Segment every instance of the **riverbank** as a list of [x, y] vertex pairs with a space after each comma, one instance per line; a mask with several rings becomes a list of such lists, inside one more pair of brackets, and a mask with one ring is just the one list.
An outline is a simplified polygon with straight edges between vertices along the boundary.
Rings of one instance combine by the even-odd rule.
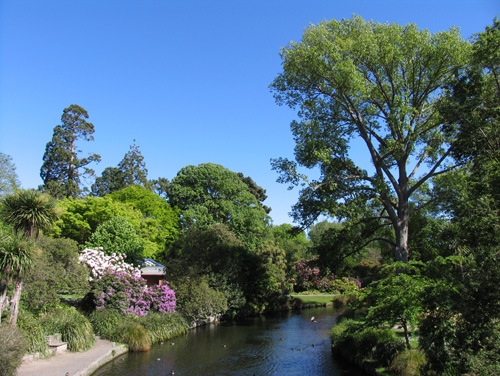
[[45, 358], [23, 361], [17, 372], [17, 376], [90, 376], [99, 368], [110, 361], [128, 351], [128, 346], [97, 338], [93, 347], [85, 352], [66, 352]]

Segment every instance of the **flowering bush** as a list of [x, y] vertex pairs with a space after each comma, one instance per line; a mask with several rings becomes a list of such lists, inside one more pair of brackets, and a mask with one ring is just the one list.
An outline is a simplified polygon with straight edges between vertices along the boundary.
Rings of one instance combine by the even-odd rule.
[[303, 259], [300, 261], [295, 263], [295, 267], [297, 278], [292, 280], [295, 284], [295, 289], [297, 292], [304, 291], [314, 291], [334, 293], [342, 293], [361, 288], [361, 283], [357, 279], [349, 277], [350, 278], [337, 278], [332, 274], [327, 271], [322, 274], [319, 268], [312, 266], [316, 260], [312, 259], [308, 260]]
[[148, 287], [145, 280], [141, 276], [140, 270], [126, 263], [123, 256], [114, 254], [110, 256], [105, 255], [102, 251], [98, 250], [85, 249], [80, 256], [80, 262], [84, 262], [90, 267], [92, 276], [90, 279], [96, 309], [111, 308], [125, 313], [131, 315], [146, 316], [150, 311], [159, 312], [175, 312], [175, 293], [167, 284], [160, 286], [156, 286]]
[[141, 273], [139, 269], [125, 262], [124, 260], [126, 256], [122, 254], [118, 254], [112, 253], [112, 255], [105, 255], [101, 247], [94, 249], [84, 249], [79, 258], [79, 263], [85, 263], [90, 269], [91, 276], [89, 277], [89, 281], [93, 281], [95, 279], [100, 279], [107, 271], [112, 270], [118, 272], [127, 272], [131, 275], [140, 277]]

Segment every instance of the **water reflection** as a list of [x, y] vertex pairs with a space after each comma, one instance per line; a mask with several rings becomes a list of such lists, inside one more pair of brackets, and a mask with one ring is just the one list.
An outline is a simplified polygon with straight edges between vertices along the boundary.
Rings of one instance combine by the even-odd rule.
[[[336, 314], [332, 307], [305, 310], [299, 313], [284, 316], [258, 317], [241, 322], [207, 326], [195, 329], [162, 345], [154, 346], [149, 353], [131, 353], [114, 360], [96, 372], [93, 376], [126, 376], [147, 375], [156, 376], [170, 375], [172, 370], [177, 376], [264, 375], [283, 375], [320, 376], [324, 375], [347, 376], [362, 375], [362, 373], [332, 357], [328, 332], [336, 320]], [[310, 322], [313, 315], [317, 322]]]

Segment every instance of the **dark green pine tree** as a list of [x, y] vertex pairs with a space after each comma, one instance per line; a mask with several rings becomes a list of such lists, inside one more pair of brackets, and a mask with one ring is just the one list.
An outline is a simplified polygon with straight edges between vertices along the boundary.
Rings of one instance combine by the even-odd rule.
[[134, 140], [134, 144], [130, 146], [130, 150], [126, 153], [124, 157], [120, 162], [117, 167], [107, 167], [103, 172], [101, 176], [97, 178], [92, 188], [92, 192], [94, 196], [102, 197], [108, 194], [122, 189], [128, 186], [138, 184], [146, 187], [150, 186], [147, 178], [148, 171], [144, 162], [144, 158]]
[[87, 111], [83, 108], [74, 104], [64, 109], [61, 119], [62, 124], [55, 126], [52, 139], [47, 145], [43, 158], [43, 164], [41, 168], [40, 175], [44, 183], [40, 188], [57, 198], [72, 197], [77, 197], [82, 193], [81, 182], [82, 177], [94, 175], [94, 171], [87, 167], [91, 162], [100, 162], [100, 156], [97, 154], [91, 154], [86, 158], [79, 158], [78, 153], [82, 151], [77, 149], [76, 144], [76, 140], [93, 141], [94, 125], [86, 120], [89, 118]]
[[255, 183], [251, 177], [246, 177], [240, 172], [236, 174], [238, 175], [238, 177], [247, 185], [251, 193], [255, 196], [258, 201], [259, 205], [265, 210], [266, 214], [270, 214], [271, 208], [263, 204], [263, 200], [264, 201], [267, 199], [266, 190], [261, 187]]
[[126, 153], [124, 157], [118, 166], [118, 170], [122, 171], [125, 185], [126, 186], [137, 184], [144, 186], [148, 185], [147, 175], [148, 171], [141, 152], [140, 152], [139, 148], [135, 143], [135, 138], [134, 140], [134, 144], [130, 146], [130, 150]]

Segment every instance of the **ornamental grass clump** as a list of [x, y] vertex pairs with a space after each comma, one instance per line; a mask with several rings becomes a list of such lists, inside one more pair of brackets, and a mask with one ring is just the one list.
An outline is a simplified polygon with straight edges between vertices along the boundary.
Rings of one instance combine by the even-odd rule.
[[124, 336], [124, 341], [129, 347], [129, 352], [144, 352], [149, 351], [151, 347], [151, 343], [148, 337], [146, 329], [141, 325], [136, 323], [132, 323], [131, 325], [126, 328]]
[[425, 374], [423, 369], [427, 362], [425, 355], [423, 351], [419, 349], [412, 349], [403, 351], [396, 356], [392, 362], [389, 370], [394, 373], [398, 375], [407, 376], [417, 376]]
[[62, 341], [67, 342], [68, 350], [74, 352], [85, 351], [91, 348], [95, 341], [94, 334], [92, 326], [87, 318], [72, 307], [59, 307], [42, 318], [41, 323], [42, 328], [44, 329], [45, 335], [49, 335], [59, 333], [61, 334]]
[[41, 325], [39, 321], [32, 314], [27, 311], [21, 311], [17, 323], [18, 327], [24, 332], [24, 336], [26, 340], [27, 346], [26, 352], [32, 354], [37, 353], [44, 354], [48, 348], [44, 330]]
[[95, 333], [97, 335], [104, 339], [117, 342], [123, 342], [124, 333], [127, 325], [128, 317], [123, 312], [111, 309], [101, 309], [93, 312], [92, 313], [89, 318]]
[[23, 332], [19, 329], [13, 326], [4, 324], [5, 325], [0, 326], [0, 376], [15, 376], [18, 367], [20, 366], [27, 347]]
[[137, 320], [146, 330], [151, 344], [158, 343], [184, 333], [189, 329], [189, 325], [185, 318], [179, 314], [171, 312], [173, 313], [151, 313], [144, 317], [138, 317]]

